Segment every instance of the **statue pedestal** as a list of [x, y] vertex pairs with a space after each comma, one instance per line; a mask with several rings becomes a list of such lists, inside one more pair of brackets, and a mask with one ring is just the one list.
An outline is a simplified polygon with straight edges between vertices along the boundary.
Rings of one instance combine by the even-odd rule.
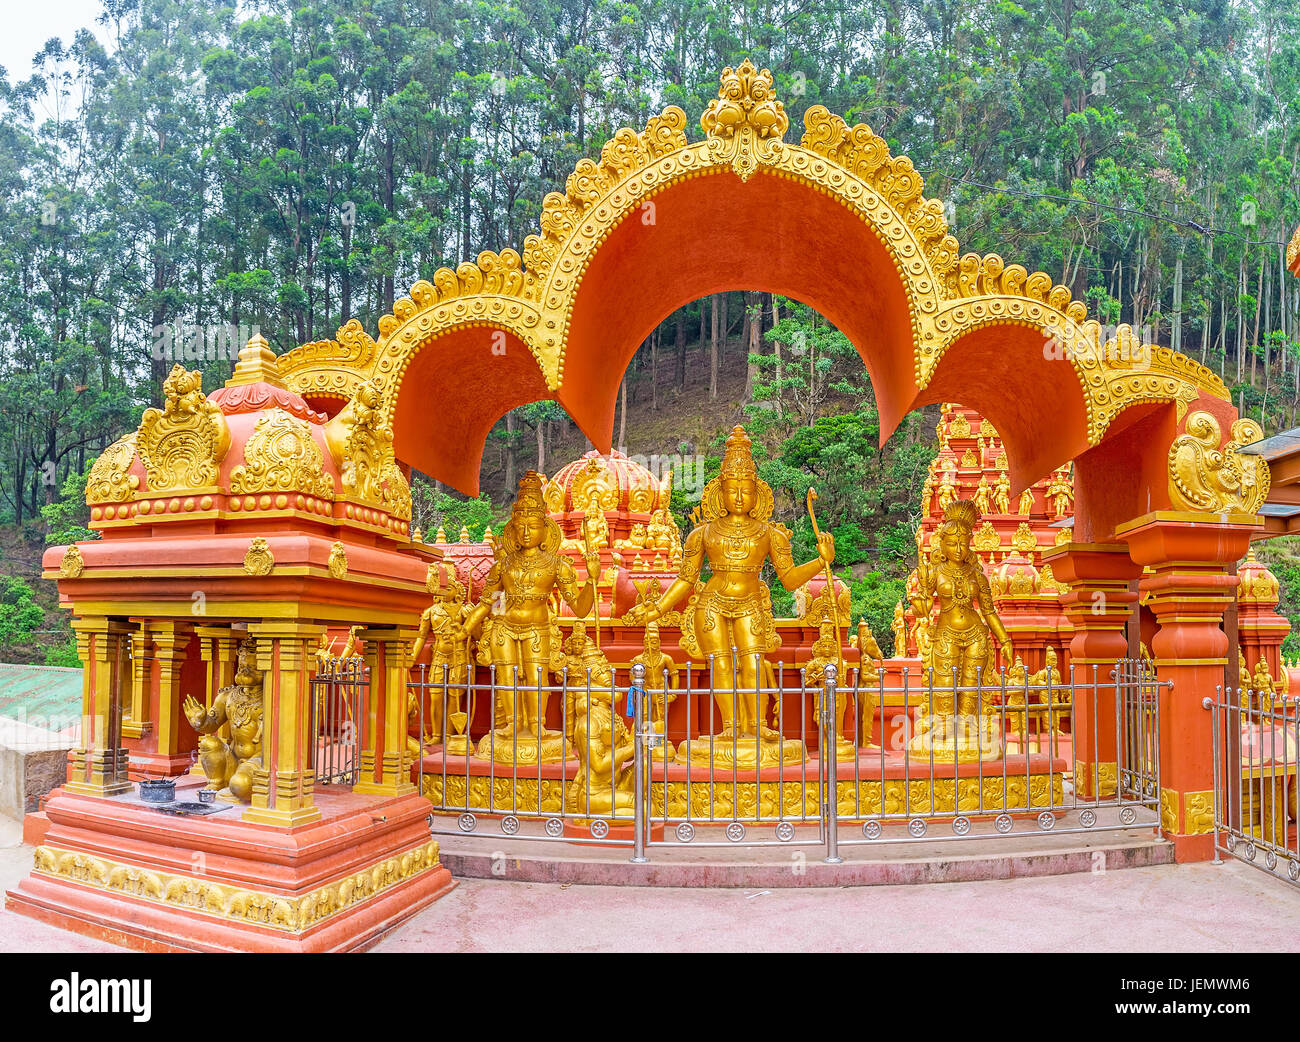
[[558, 732], [548, 732], [541, 736], [525, 732], [502, 731], [498, 730], [485, 735], [479, 742], [475, 754], [476, 758], [502, 764], [527, 766], [542, 763], [560, 763], [573, 757], [573, 753], [563, 734]]
[[937, 763], [963, 763], [1000, 758], [1004, 750], [996, 718], [988, 715], [936, 715], [918, 717], [919, 732], [908, 742], [908, 752], [914, 756], [931, 757]]
[[225, 952], [334, 952], [363, 950], [455, 885], [427, 829], [428, 802], [417, 794], [378, 798], [320, 786], [315, 793], [320, 820], [289, 829], [242, 821], [233, 810], [205, 816], [179, 816], [158, 812], [129, 795], [109, 798], [79, 795], [56, 788], [46, 804], [49, 826], [36, 849], [34, 871], [5, 896], [7, 909], [75, 932], [143, 950]]
[[712, 768], [750, 770], [786, 765], [799, 765], [809, 758], [802, 741], [797, 739], [764, 740], [754, 736], [702, 736], [680, 743], [674, 762]]

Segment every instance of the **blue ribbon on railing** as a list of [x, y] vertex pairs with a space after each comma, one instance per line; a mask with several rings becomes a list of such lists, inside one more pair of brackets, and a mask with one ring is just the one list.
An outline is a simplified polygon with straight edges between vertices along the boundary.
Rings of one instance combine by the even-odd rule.
[[627, 692], [627, 699], [625, 712], [629, 719], [635, 719], [636, 701], [636, 697], [645, 697], [645, 688], [634, 684], [628, 687]]

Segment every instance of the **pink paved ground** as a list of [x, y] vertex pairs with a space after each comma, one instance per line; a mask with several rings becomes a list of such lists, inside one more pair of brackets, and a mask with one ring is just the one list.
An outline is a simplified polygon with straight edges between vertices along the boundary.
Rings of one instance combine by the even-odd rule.
[[[452, 951], [1033, 951], [1223, 951], [1300, 951], [1300, 890], [1239, 862], [1162, 866], [1085, 874], [960, 883], [788, 890], [632, 888], [512, 882], [508, 879], [464, 879], [458, 888], [381, 941], [375, 950], [389, 952]], [[119, 950], [0, 910], [0, 952], [90, 952]], [[31, 869], [32, 850], [21, 845], [19, 824], [0, 817], [0, 889], [12, 887]]]

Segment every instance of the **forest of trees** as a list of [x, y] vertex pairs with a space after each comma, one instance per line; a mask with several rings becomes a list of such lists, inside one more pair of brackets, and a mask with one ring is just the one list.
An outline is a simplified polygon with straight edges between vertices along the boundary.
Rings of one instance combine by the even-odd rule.
[[[370, 328], [412, 282], [488, 248], [519, 247], [536, 225], [542, 198], [623, 125], [637, 126], [669, 103], [696, 117], [716, 92], [718, 71], [747, 57], [772, 70], [795, 129], [812, 103], [869, 124], [917, 165], [966, 250], [998, 252], [1067, 284], [1102, 323], [1126, 322], [1214, 367], [1268, 433], [1295, 424], [1300, 403], [1300, 283], [1284, 270], [1285, 245], [1300, 216], [1300, 11], [1292, 0], [818, 0], [187, 0], [104, 0], [95, 33], [60, 26], [29, 68], [6, 69], [0, 79], [0, 323], [0, 521], [34, 542], [75, 531], [81, 477], [100, 449], [135, 423], [175, 359], [204, 370], [208, 388], [228, 376], [234, 353], [255, 326], [280, 350], [329, 336], [351, 316]], [[647, 427], [674, 386], [718, 402], [719, 356], [749, 361], [725, 422], [748, 416], [775, 447], [766, 474], [793, 499], [804, 473], [853, 474], [871, 487], [843, 488], [826, 505], [862, 549], [896, 544], [924, 470], [923, 425], [914, 422], [882, 454], [871, 441], [875, 416], [863, 367], [815, 314], [762, 293], [733, 293], [693, 304], [665, 320], [633, 362], [617, 432]], [[516, 409], [493, 433], [487, 503], [464, 504], [429, 486], [420, 501], [436, 516], [489, 515], [520, 469], [541, 465], [568, 425], [553, 402]], [[829, 339], [820, 363], [795, 381], [771, 364], [782, 344], [803, 336]]]

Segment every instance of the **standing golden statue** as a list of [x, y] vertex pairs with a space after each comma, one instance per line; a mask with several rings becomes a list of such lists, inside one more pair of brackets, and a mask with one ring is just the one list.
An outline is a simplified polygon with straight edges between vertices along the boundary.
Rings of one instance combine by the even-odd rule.
[[558, 631], [549, 602], [556, 591], [579, 619], [591, 612], [601, 571], [598, 554], [585, 554], [588, 582], [578, 591], [576, 571], [558, 552], [562, 537], [558, 525], [549, 517], [543, 497], [541, 476], [532, 470], [522, 477], [512, 514], [497, 541], [496, 560], [485, 581], [478, 604], [467, 615], [462, 629], [469, 635], [478, 632], [492, 612], [483, 650], [496, 671], [494, 729], [479, 742], [478, 756], [508, 763], [560, 762], [569, 755], [565, 736], [545, 727], [549, 695], [546, 683], [548, 674], [563, 668]]
[[[747, 434], [737, 425], [727, 440], [720, 475], [705, 486], [701, 501], [703, 522], [688, 535], [678, 576], [654, 605], [635, 605], [624, 618], [632, 625], [657, 619], [689, 594], [683, 613], [682, 646], [692, 658], [708, 660], [722, 727], [715, 739], [687, 742], [678, 753], [698, 762], [753, 766], [802, 761], [806, 754], [800, 741], [784, 740], [764, 723], [759, 708], [763, 656], [779, 647], [768, 588], [758, 575], [769, 557], [785, 589], [796, 590], [834, 560], [834, 540], [828, 532], [817, 538], [819, 557], [796, 567], [793, 562], [788, 529], [770, 522], [773, 500], [770, 487], [758, 478]], [[701, 590], [696, 587], [706, 558], [713, 574]]]
[[[918, 722], [921, 732], [909, 743], [909, 750], [947, 762], [995, 757], [1001, 754], [1001, 741], [989, 703], [996, 687], [994, 638], [1008, 664], [1013, 658], [1009, 634], [995, 611], [990, 586], [971, 541], [978, 515], [973, 503], [963, 500], [950, 505], [933, 538], [927, 557], [921, 532], [917, 532], [918, 580], [913, 607], [918, 620], [924, 620], [930, 649], [924, 665], [931, 669], [934, 709]], [[936, 600], [939, 614], [933, 624], [928, 621]]]
[[585, 621], [579, 620], [574, 623], [570, 634], [563, 643], [563, 666], [556, 673], [556, 678], [563, 683], [565, 690], [565, 737], [572, 740], [576, 720], [585, 702], [585, 690], [589, 684], [594, 687], [610, 687], [613, 682], [613, 670], [602, 651], [588, 636]]
[[663, 738], [665, 751], [656, 752], [656, 758], [671, 759], [674, 755], [673, 745], [666, 738], [666, 718], [669, 705], [677, 698], [676, 690], [679, 686], [679, 668], [669, 655], [662, 651], [658, 623], [651, 622], [646, 625], [642, 652], [631, 660], [631, 665], [642, 664], [645, 668], [644, 688], [649, 700], [651, 729]]
[[[240, 802], [250, 803], [255, 772], [262, 766], [263, 712], [263, 673], [257, 668], [255, 641], [246, 637], [238, 647], [234, 683], [220, 690], [211, 707], [206, 709], [192, 696], [187, 696], [183, 704], [183, 713], [196, 732], [203, 736], [198, 743], [199, 762], [208, 781], [208, 788], [217, 790]], [[229, 724], [229, 741], [223, 740], [217, 732]]]
[[804, 669], [804, 683], [806, 687], [815, 689], [814, 700], [814, 712], [820, 716], [823, 711], [827, 666], [834, 664], [836, 670], [839, 689], [837, 693], [835, 719], [833, 723], [837, 757], [838, 761], [855, 760], [857, 755], [855, 742], [845, 738], [845, 718], [853, 698], [847, 689], [849, 685], [843, 657], [831, 623], [823, 623], [820, 627], [818, 637], [812, 645], [812, 656]]
[[[434, 686], [428, 731], [435, 742], [441, 740], [445, 711], [453, 732], [446, 739], [446, 752], [452, 755], [467, 755], [468, 739], [464, 731], [472, 712], [472, 693], [468, 695], [465, 710], [461, 710], [461, 695], [467, 692], [470, 659], [469, 642], [463, 627], [470, 609], [466, 602], [466, 588], [457, 578], [454, 566], [442, 563], [428, 566], [426, 587], [436, 598], [433, 604], [422, 613], [418, 633], [411, 650], [411, 662], [417, 663], [426, 646], [431, 647], [427, 681]], [[437, 689], [445, 683], [445, 694]]]

